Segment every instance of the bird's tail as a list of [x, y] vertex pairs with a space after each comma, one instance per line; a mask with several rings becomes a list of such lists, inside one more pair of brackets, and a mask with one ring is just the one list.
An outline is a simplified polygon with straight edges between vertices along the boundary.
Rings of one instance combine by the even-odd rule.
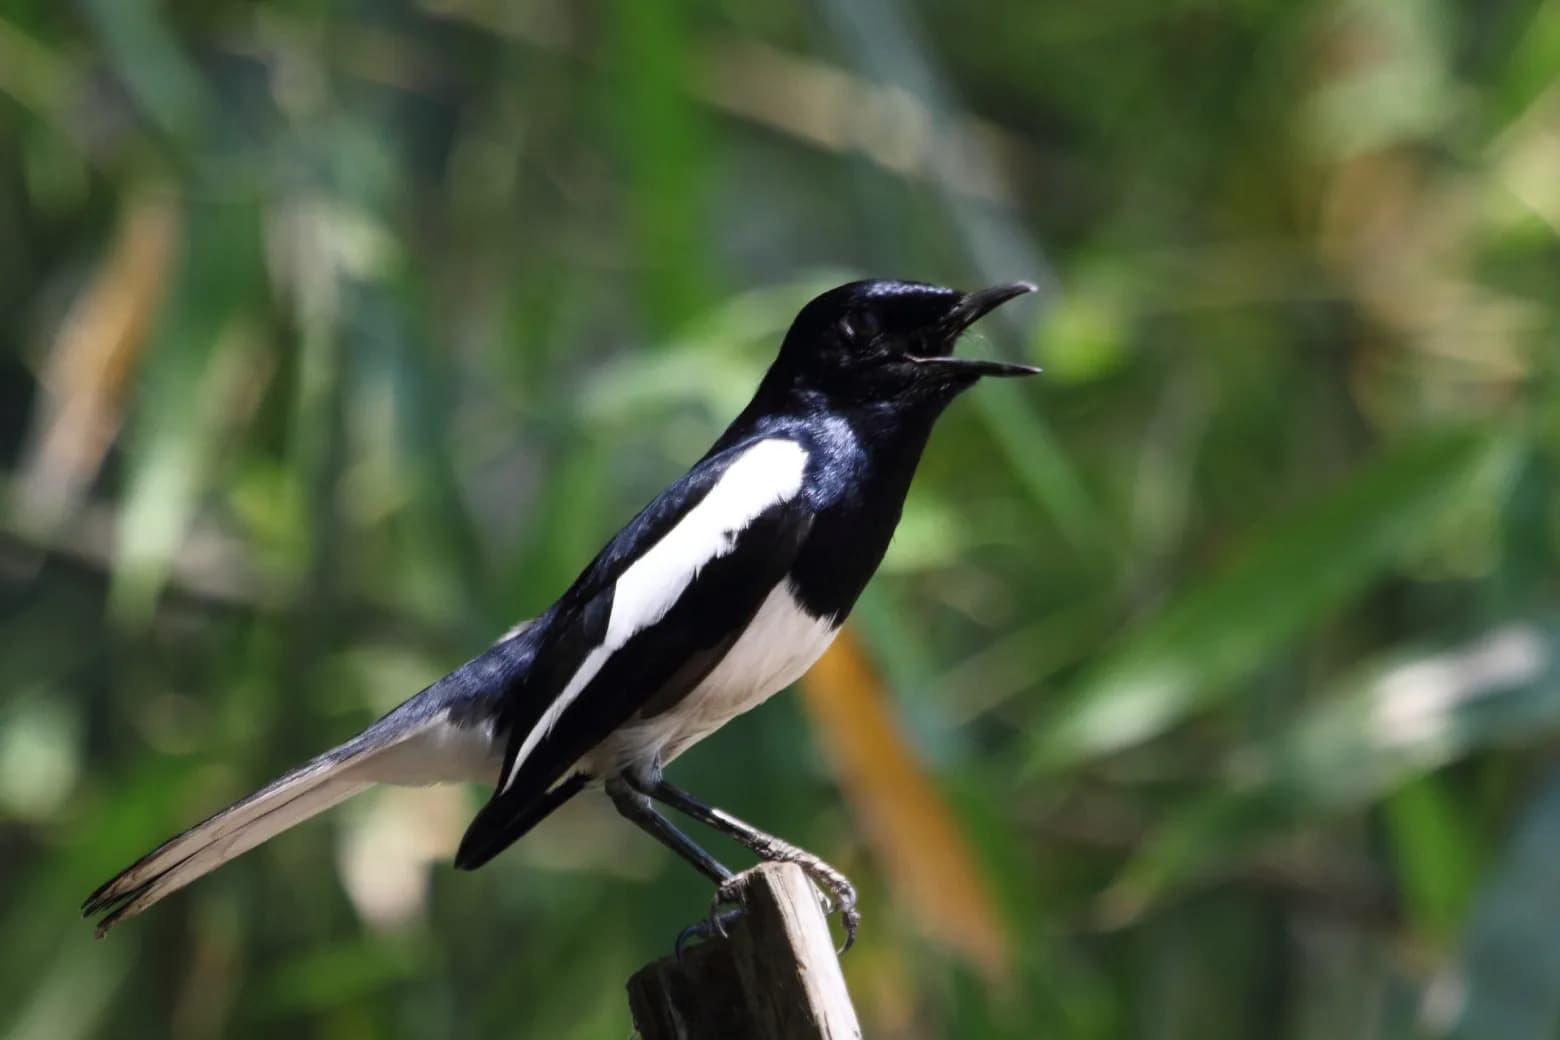
[[462, 732], [451, 723], [447, 712], [427, 710], [431, 688], [396, 709], [351, 740], [320, 755], [155, 848], [93, 892], [81, 907], [84, 916], [104, 914], [95, 927], [99, 938], [122, 919], [140, 913], [173, 892], [281, 832], [328, 809], [378, 781], [424, 783], [466, 776], [407, 776], [407, 767], [428, 759], [426, 751], [446, 749], [456, 742], [450, 734]]

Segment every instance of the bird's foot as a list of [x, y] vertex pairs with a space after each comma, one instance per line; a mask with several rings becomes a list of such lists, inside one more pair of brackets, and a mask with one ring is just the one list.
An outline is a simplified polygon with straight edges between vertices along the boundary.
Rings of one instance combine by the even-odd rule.
[[842, 954], [849, 950], [855, 942], [861, 919], [857, 906], [857, 895], [855, 887], [845, 875], [817, 856], [800, 848], [773, 838], [768, 846], [756, 849], [765, 860], [793, 863], [800, 867], [820, 892], [825, 915], [839, 911], [846, 934], [845, 941], [837, 952]]
[[705, 942], [718, 938], [727, 939], [729, 926], [743, 914], [739, 906], [723, 906], [718, 895], [713, 902], [708, 916], [686, 927], [679, 933], [674, 946], [674, 954], [680, 962], [687, 947], [693, 941]]
[[688, 941], [694, 939], [706, 941], [716, 938], [725, 939], [729, 937], [728, 927], [743, 915], [738, 876], [732, 876], [717, 886], [715, 893], [711, 900], [707, 916], [684, 929], [678, 936], [676, 951], [679, 958]]
[[813, 857], [811, 862], [797, 862], [819, 890], [825, 915], [838, 911], [846, 932], [845, 939], [837, 952], [842, 954], [849, 950], [855, 942], [861, 919], [857, 906], [857, 893], [849, 879], [826, 863]]
[[[857, 907], [858, 899], [855, 887], [845, 875], [818, 857], [794, 846], [777, 844], [775, 848], [768, 850], [767, 860], [792, 863], [801, 868], [816, 888], [825, 917], [838, 911], [845, 929], [845, 939], [837, 952], [842, 955], [853, 946], [860, 926], [861, 916]], [[737, 878], [732, 878], [720, 886], [712, 903], [711, 917], [737, 902]]]
[[[857, 893], [849, 879], [822, 860], [797, 849], [797, 856], [785, 858], [802, 868], [814, 886], [825, 916], [839, 911], [846, 933], [845, 941], [836, 952], [842, 954], [854, 945], [862, 916], [857, 909]], [[717, 887], [707, 916], [684, 929], [676, 939], [675, 952], [679, 960], [690, 942], [727, 938], [729, 926], [742, 916], [739, 876], [734, 876]]]

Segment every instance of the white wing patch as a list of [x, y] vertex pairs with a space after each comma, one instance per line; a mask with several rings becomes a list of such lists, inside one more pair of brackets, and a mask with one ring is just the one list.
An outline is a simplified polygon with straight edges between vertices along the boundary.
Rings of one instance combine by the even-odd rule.
[[809, 454], [800, 444], [784, 438], [757, 442], [732, 462], [704, 498], [621, 575], [614, 586], [613, 601], [604, 641], [588, 653], [573, 676], [525, 738], [502, 786], [505, 791], [513, 782], [521, 765], [603, 666], [609, 657], [633, 636], [664, 618], [706, 564], [734, 551], [739, 533], [768, 508], [793, 498], [800, 490]]
[[799, 493], [808, 453], [795, 441], [775, 439], [758, 442], [733, 461], [706, 497], [620, 577], [615, 587], [613, 604], [604, 645], [615, 649], [633, 635], [662, 619], [706, 564], [733, 551], [738, 534], [763, 511]]

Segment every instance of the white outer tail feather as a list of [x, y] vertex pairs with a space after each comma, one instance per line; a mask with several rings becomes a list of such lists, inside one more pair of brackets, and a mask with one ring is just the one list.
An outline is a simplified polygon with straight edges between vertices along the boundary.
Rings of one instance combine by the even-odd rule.
[[221, 813], [164, 844], [154, 857], [127, 870], [112, 881], [103, 896], [109, 900], [134, 896], [104, 917], [95, 930], [100, 938], [118, 921], [137, 914], [200, 877], [277, 834], [333, 806], [369, 786], [369, 781], [348, 782], [323, 778], [274, 806], [275, 797], [256, 802], [256, 808], [271, 805], [241, 821], [223, 819]]
[[[82, 907], [85, 915], [108, 911], [96, 927], [100, 937], [122, 919], [136, 915], [177, 890], [272, 837], [344, 801], [377, 782], [422, 783], [467, 779], [484, 774], [481, 767], [460, 769], [450, 758], [451, 750], [463, 745], [473, 751], [485, 750], [490, 737], [484, 732], [458, 729], [442, 713], [403, 728], [394, 721], [398, 711], [351, 740], [323, 754], [160, 845], [97, 890]], [[408, 770], [412, 763], [425, 757], [429, 766], [461, 775], [438, 775], [428, 770]]]

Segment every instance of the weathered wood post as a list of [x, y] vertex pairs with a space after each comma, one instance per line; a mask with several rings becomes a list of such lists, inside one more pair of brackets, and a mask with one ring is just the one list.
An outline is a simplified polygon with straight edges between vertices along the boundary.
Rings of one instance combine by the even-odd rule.
[[768, 863], [739, 875], [739, 898], [745, 913], [729, 926], [729, 938], [710, 940], [687, 949], [680, 961], [671, 954], [638, 970], [627, 983], [631, 1014], [641, 1040], [730, 1040], [737, 1037], [764, 1040], [850, 1040], [862, 1034], [846, 988], [827, 922], [815, 891], [801, 869], [793, 864]]

